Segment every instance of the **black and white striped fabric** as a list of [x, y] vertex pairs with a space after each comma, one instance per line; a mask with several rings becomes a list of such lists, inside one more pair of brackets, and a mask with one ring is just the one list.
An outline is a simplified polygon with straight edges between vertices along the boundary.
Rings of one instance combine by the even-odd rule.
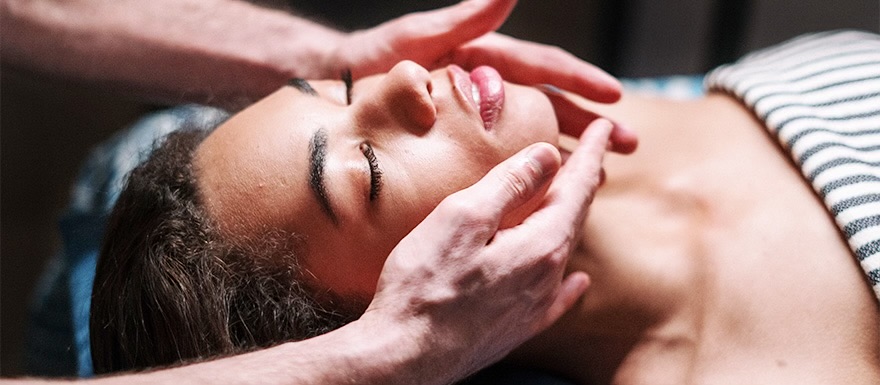
[[834, 217], [870, 282], [876, 295], [880, 300], [880, 36], [859, 31], [834, 31], [800, 37], [780, 45], [753, 53], [732, 64], [720, 67], [705, 77], [706, 88], [725, 91], [735, 95], [751, 108], [800, 168], [803, 175], [812, 185]]

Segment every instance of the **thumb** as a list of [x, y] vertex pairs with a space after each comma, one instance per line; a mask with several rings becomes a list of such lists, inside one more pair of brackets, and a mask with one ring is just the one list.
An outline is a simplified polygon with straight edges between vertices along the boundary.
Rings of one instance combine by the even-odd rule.
[[[446, 198], [437, 209], [450, 202], [454, 206], [460, 206], [469, 211], [464, 217], [479, 222], [491, 237], [497, 230], [501, 221], [506, 215], [524, 204], [537, 194], [559, 169], [561, 161], [559, 151], [553, 146], [547, 143], [535, 143], [495, 167], [479, 181], [468, 188], [455, 193]], [[453, 204], [456, 202], [463, 203], [460, 205]]]
[[[495, 235], [502, 219], [506, 214], [522, 205], [536, 195], [549, 182], [559, 169], [561, 161], [558, 149], [547, 143], [537, 143], [526, 148], [493, 168], [487, 175], [470, 187], [447, 196], [433, 211], [404, 238], [392, 252], [393, 256], [400, 248], [409, 248], [409, 252], [446, 244], [451, 254], [455, 251], [472, 256], [474, 252], [473, 246], [485, 246]], [[390, 257], [386, 261], [385, 269], [389, 269], [389, 264], [397, 259]], [[427, 250], [425, 256], [431, 253]]]

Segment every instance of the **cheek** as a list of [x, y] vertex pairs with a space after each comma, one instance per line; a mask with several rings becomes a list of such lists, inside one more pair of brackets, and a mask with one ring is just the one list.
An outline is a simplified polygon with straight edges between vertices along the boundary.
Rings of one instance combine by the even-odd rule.
[[[385, 189], [380, 201], [379, 216], [375, 226], [367, 226], [371, 230], [361, 238], [360, 256], [368, 266], [360, 271], [367, 278], [357, 287], [372, 287], [380, 272], [386, 258], [403, 237], [411, 231], [447, 196], [470, 186], [479, 180], [493, 167], [507, 157], [499, 151], [481, 146], [471, 146], [467, 143], [449, 141], [431, 142], [426, 140], [417, 147], [405, 148], [398, 146], [394, 157], [386, 156], [385, 167]], [[519, 223], [541, 203], [539, 198], [510, 215], [502, 221], [511, 225]], [[366, 247], [370, 252], [363, 252]]]
[[493, 168], [507, 157], [506, 151], [481, 143], [447, 142], [433, 146], [431, 151], [414, 166], [420, 169], [411, 171], [414, 180], [412, 184], [419, 187], [417, 193], [434, 205], [447, 196], [470, 186], [477, 182]]
[[408, 152], [405, 157], [400, 157], [393, 170], [386, 170], [386, 198], [383, 203], [388, 220], [405, 223], [402, 227], [393, 226], [405, 234], [420, 222], [447, 196], [474, 184], [499, 162], [502, 156], [487, 148], [481, 149], [466, 148], [463, 144], [449, 141], [429, 143], [426, 141], [417, 153], [413, 151]]
[[495, 166], [520, 148], [509, 150], [483, 138], [471, 135], [463, 135], [437, 130], [423, 137], [411, 138], [395, 141], [394, 146], [386, 149], [386, 159], [382, 160], [385, 186], [381, 221], [389, 235], [393, 234], [398, 241], [417, 225], [447, 196], [470, 186], [477, 182]]
[[557, 145], [559, 132], [557, 119], [549, 99], [534, 88], [508, 84], [507, 91], [510, 95], [506, 100], [501, 124], [494, 134], [496, 138], [507, 146], [509, 150], [513, 153], [533, 143], [540, 142], [546, 142]]

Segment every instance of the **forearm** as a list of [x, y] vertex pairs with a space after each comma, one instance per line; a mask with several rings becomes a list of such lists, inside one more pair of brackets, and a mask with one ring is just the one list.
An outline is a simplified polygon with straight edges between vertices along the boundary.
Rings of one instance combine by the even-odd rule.
[[[424, 343], [425, 332], [388, 320], [371, 320], [367, 317], [337, 330], [305, 341], [288, 343], [255, 352], [174, 368], [137, 373], [109, 376], [79, 381], [88, 384], [100, 385], [105, 384], [160, 384], [193, 385], [222, 383], [235, 385], [262, 384], [307, 384], [326, 385], [361, 384], [441, 384], [456, 381], [468, 374], [456, 372], [449, 365], [457, 366], [457, 353]], [[63, 381], [21, 379], [21, 384], [34, 384], [38, 383], [55, 384]]]
[[[415, 317], [399, 314], [392, 318], [384, 312], [368, 312], [359, 319], [335, 331], [308, 340], [279, 346], [269, 355], [269, 350], [247, 356], [233, 357], [229, 360], [242, 360], [237, 367], [260, 368], [253, 371], [249, 370], [230, 373], [231, 383], [310, 384], [325, 384], [329, 385], [346, 384], [380, 385], [393, 384], [448, 384], [462, 379], [476, 369], [468, 367], [465, 360], [476, 358], [470, 346], [452, 343], [437, 343], [438, 332], [430, 321], [431, 317]], [[214, 383], [218, 377], [209, 370], [201, 370], [205, 384]], [[218, 371], [229, 368], [229, 364], [222, 361], [216, 361]], [[171, 371], [168, 376], [176, 376]]]
[[[289, 343], [265, 350], [206, 363], [202, 367], [192, 366], [152, 373], [154, 377], [141, 377], [145, 383], [169, 383], [173, 381], [181, 385], [214, 384], [221, 377], [226, 384], [326, 384], [330, 385], [353, 384], [431, 384], [432, 380], [424, 376], [428, 373], [419, 373], [420, 363], [428, 358], [430, 351], [406, 335], [405, 327], [399, 324], [376, 325], [367, 320], [359, 320], [333, 332], [300, 342]], [[183, 377], [185, 384], [180, 382]]]
[[322, 70], [328, 49], [341, 33], [286, 13], [235, 0], [2, 0], [2, 59], [5, 65], [102, 86], [110, 86], [125, 93], [165, 102], [206, 102], [227, 106], [241, 105], [270, 93], [292, 77], [328, 76]]

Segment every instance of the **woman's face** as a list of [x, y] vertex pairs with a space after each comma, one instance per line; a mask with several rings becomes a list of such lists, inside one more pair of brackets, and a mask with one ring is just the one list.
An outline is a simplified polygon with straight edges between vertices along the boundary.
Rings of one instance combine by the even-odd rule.
[[483, 66], [469, 73], [453, 66], [430, 73], [413, 62], [398, 63], [389, 73], [357, 80], [351, 90], [351, 103], [347, 104], [346, 85], [341, 81], [314, 81], [283, 88], [231, 118], [210, 135], [198, 148], [195, 161], [199, 183], [208, 212], [220, 223], [222, 231], [233, 236], [252, 237], [278, 230], [296, 234], [301, 243], [300, 261], [317, 282], [337, 293], [372, 296], [384, 261], [396, 244], [445, 197], [474, 183], [496, 165], [529, 144], [541, 141], [557, 144], [558, 130], [552, 107], [545, 96], [533, 88], [503, 83], [495, 70]]

